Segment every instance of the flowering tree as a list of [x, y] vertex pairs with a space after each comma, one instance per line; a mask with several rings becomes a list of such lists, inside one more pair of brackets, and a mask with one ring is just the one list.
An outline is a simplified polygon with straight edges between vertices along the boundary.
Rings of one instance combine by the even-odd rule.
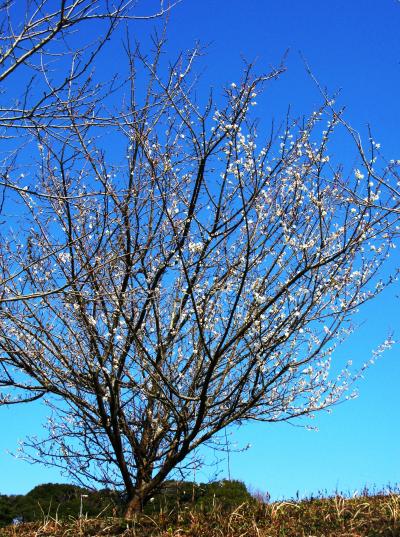
[[[346, 366], [336, 379], [329, 376], [330, 358], [338, 340], [348, 332], [351, 314], [385, 285], [375, 277], [392, 246], [399, 205], [391, 183], [394, 169], [374, 172], [377, 148], [373, 143], [368, 159], [360, 148], [360, 165], [347, 176], [329, 159], [328, 143], [343, 120], [328, 101], [306, 121], [289, 123], [260, 146], [251, 112], [263, 85], [280, 74], [280, 70], [256, 78], [247, 69], [241, 81], [225, 89], [224, 104], [217, 109], [211, 98], [203, 108], [195, 101], [191, 69], [196, 52], [178, 62], [163, 76], [159, 73], [160, 46], [150, 62], [138, 51], [130, 54], [130, 86], [117, 113], [106, 124], [81, 122], [82, 113], [66, 101], [63, 112], [69, 119], [61, 133], [48, 129], [30, 129], [37, 143], [37, 164], [10, 173], [4, 211], [9, 220], [2, 224], [0, 260], [1, 279], [0, 348], [2, 403], [7, 404], [44, 397], [52, 410], [47, 437], [26, 443], [30, 458], [64, 468], [79, 481], [124, 487], [128, 501], [127, 517], [142, 507], [164, 480], [188, 455], [232, 424], [253, 420], [273, 422], [308, 416], [341, 400], [353, 379]], [[147, 91], [142, 90], [147, 72]]]
[[100, 103], [106, 99], [118, 74], [110, 71], [108, 80], [94, 80], [97, 59], [123, 21], [126, 31], [130, 31], [132, 21], [160, 18], [169, 12], [180, 0], [165, 5], [163, 0], [153, 4], [153, 12], [147, 4], [146, 11], [141, 13], [140, 4], [133, 0], [118, 0], [111, 3], [105, 0], [40, 0], [33, 2], [29, 0], [0, 0], [0, 148], [1, 152], [0, 169], [0, 215], [3, 208], [6, 190], [18, 191], [20, 184], [11, 180], [10, 172], [20, 160], [26, 161], [32, 141], [40, 133], [52, 134], [55, 140], [70, 127], [69, 116], [73, 109], [75, 123], [89, 127], [99, 123], [104, 125], [112, 119], [106, 113], [101, 117], [95, 113]]
[[[70, 0], [41, 0], [34, 2], [27, 0], [16, 2], [9, 0], [1, 0], [0, 27], [1, 31], [0, 44], [0, 83], [2, 84], [16, 72], [23, 70], [27, 73], [23, 90], [16, 101], [14, 92], [2, 86], [3, 99], [9, 93], [13, 96], [7, 104], [1, 107], [0, 125], [7, 127], [32, 123], [33, 119], [42, 120], [51, 118], [57, 106], [50, 107], [63, 89], [69, 89], [71, 99], [71, 85], [78, 79], [83, 84], [82, 77], [93, 63], [95, 58], [115, 29], [119, 22], [142, 19], [151, 19], [162, 16], [171, 9], [173, 3], [164, 8], [163, 1], [155, 12], [139, 15], [134, 9], [137, 3], [132, 0], [118, 0], [111, 4], [103, 0]], [[38, 98], [33, 89], [37, 83], [44, 84], [42, 92]], [[90, 35], [90, 39], [76, 40], [74, 34], [77, 30], [81, 35]], [[56, 70], [59, 78], [57, 85], [53, 80]]]

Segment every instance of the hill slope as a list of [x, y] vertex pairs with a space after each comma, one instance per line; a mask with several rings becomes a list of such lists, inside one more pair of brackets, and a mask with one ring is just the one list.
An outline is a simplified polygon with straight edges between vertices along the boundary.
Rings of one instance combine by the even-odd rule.
[[58, 523], [48, 517], [40, 523], [22, 524], [0, 530], [0, 537], [26, 537], [41, 536], [64, 537], [68, 536], [95, 537], [240, 537], [400, 537], [400, 495], [395, 493], [386, 495], [364, 496], [356, 498], [344, 498], [340, 496], [312, 499], [299, 502], [287, 502], [265, 503], [258, 501], [246, 502], [235, 508], [227, 506], [223, 508], [216, 500], [211, 509], [191, 508], [187, 505], [167, 511], [162, 508], [151, 515], [143, 514], [130, 522], [117, 518], [77, 519], [62, 523]]

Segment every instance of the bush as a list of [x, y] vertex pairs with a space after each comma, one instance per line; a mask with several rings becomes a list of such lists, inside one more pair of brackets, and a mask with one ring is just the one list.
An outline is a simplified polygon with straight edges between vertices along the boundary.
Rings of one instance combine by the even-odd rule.
[[61, 519], [76, 518], [80, 515], [81, 495], [88, 495], [83, 499], [83, 514], [89, 517], [95, 517], [102, 513], [106, 516], [111, 516], [120, 512], [122, 502], [119, 494], [106, 489], [99, 491], [92, 491], [78, 486], [66, 484], [56, 484], [48, 483], [36, 487], [25, 495], [11, 496], [0, 496], [0, 526], [4, 526], [12, 523], [14, 519], [20, 519], [25, 522], [39, 521], [48, 516]]
[[231, 509], [245, 502], [249, 502], [253, 500], [244, 483], [234, 480], [222, 480], [217, 482], [197, 484], [192, 482], [166, 481], [159, 492], [154, 497], [146, 506], [144, 511], [148, 514], [157, 513], [161, 511], [168, 512], [187, 507], [193, 508], [205, 511], [209, 511], [215, 508], [226, 509]]
[[201, 485], [201, 488], [204, 489], [204, 494], [200, 497], [199, 502], [200, 506], [207, 511], [215, 507], [228, 510], [236, 507], [243, 503], [254, 501], [243, 482], [235, 480], [223, 480], [215, 482]]
[[[81, 504], [81, 496], [85, 494], [82, 513], [90, 518], [97, 517], [100, 513], [104, 516], [121, 516], [124, 511], [123, 495], [106, 489], [98, 491], [92, 491], [75, 485], [47, 483], [37, 486], [25, 495], [18, 495], [12, 496], [0, 495], [0, 528], [8, 525], [17, 519], [24, 522], [42, 521], [48, 516], [54, 519], [66, 520], [79, 517]], [[232, 509], [244, 502], [253, 501], [243, 482], [224, 480], [200, 485], [192, 482], [178, 481], [171, 480], [164, 483], [160, 490], [146, 506], [144, 511], [148, 514], [163, 512], [168, 513], [186, 508], [207, 512], [216, 508], [224, 510]]]

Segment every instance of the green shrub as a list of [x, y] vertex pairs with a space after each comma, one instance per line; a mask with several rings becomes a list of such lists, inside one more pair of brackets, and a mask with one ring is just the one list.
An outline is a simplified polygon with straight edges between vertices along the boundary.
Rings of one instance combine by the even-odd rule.
[[[84, 516], [97, 517], [100, 513], [104, 516], [122, 516], [124, 509], [123, 497], [118, 493], [108, 490], [92, 491], [75, 485], [47, 483], [36, 487], [25, 495], [18, 495], [12, 496], [0, 495], [0, 528], [9, 525], [16, 519], [26, 522], [42, 521], [47, 517], [62, 520], [79, 517], [81, 504], [81, 496], [83, 508], [82, 512]], [[245, 502], [253, 501], [243, 482], [225, 480], [202, 484], [190, 482], [171, 481], [164, 482], [159, 492], [145, 507], [145, 513], [150, 514], [163, 512], [168, 513], [188, 508], [207, 512], [216, 508], [221, 509], [231, 509]]]
[[205, 511], [209, 511], [215, 508], [226, 509], [231, 509], [245, 502], [253, 501], [252, 497], [248, 491], [244, 483], [234, 480], [222, 480], [217, 482], [197, 484], [192, 482], [166, 481], [159, 492], [152, 499], [146, 506], [144, 510], [146, 514], [157, 513], [161, 511], [168, 512], [188, 507]]
[[81, 501], [81, 496], [87, 496], [82, 498], [82, 514], [91, 517], [97, 517], [101, 512], [105, 516], [110, 516], [121, 513], [122, 502], [119, 494], [108, 490], [92, 491], [78, 486], [66, 484], [54, 484], [50, 483], [37, 486], [25, 495], [13, 496], [0, 496], [0, 526], [8, 525], [15, 519], [21, 519], [25, 522], [38, 521], [43, 520], [46, 516], [65, 520], [72, 517], [76, 518], [80, 515]]
[[197, 502], [201, 507], [207, 511], [215, 507], [218, 507], [224, 509], [231, 509], [236, 507], [245, 502], [250, 502], [254, 501], [243, 482], [235, 480], [222, 480], [206, 484], [203, 484], [199, 487], [204, 491]]

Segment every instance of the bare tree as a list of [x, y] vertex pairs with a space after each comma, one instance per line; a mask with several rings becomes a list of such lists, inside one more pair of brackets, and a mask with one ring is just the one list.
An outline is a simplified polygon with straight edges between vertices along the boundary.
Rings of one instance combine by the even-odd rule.
[[[17, 83], [20, 87], [20, 93], [15, 101], [15, 84], [10, 92], [12, 97], [6, 105], [2, 104], [1, 109], [0, 125], [4, 127], [30, 125], [33, 118], [49, 120], [57, 108], [54, 98], [60, 99], [62, 89], [68, 90], [67, 97], [71, 98], [71, 85], [78, 80], [82, 86], [86, 83], [81, 79], [120, 22], [141, 19], [151, 19], [163, 16], [170, 10], [173, 4], [164, 7], [162, 0], [158, 10], [150, 14], [138, 15], [135, 10], [137, 2], [130, 0], [118, 0], [112, 3], [101, 0], [70, 0], [47, 0], [15, 2], [11, 0], [4, 0], [1, 5], [0, 26], [0, 80], [3, 97], [8, 93], [3, 83], [17, 71], [20, 76], [24, 70], [25, 84]], [[37, 91], [37, 84], [42, 85], [43, 93]], [[80, 34], [79, 40], [75, 38], [78, 30]]]
[[[374, 144], [367, 162], [347, 174], [329, 158], [328, 143], [343, 120], [327, 101], [308, 120], [288, 122], [260, 144], [251, 112], [262, 87], [281, 73], [280, 69], [258, 78], [247, 68], [241, 80], [225, 89], [224, 104], [217, 107], [210, 98], [203, 107], [196, 102], [192, 65], [197, 52], [175, 63], [162, 77], [159, 66], [161, 48], [158, 44], [155, 60], [130, 51], [130, 87], [112, 123], [85, 126], [73, 107], [64, 106], [70, 127], [56, 137], [53, 130], [30, 129], [38, 144], [37, 165], [28, 164], [19, 188], [17, 170], [3, 211], [9, 218], [2, 226], [0, 261], [1, 265], [0, 356], [3, 405], [44, 397], [52, 410], [47, 437], [26, 443], [30, 458], [66, 469], [79, 482], [123, 487], [128, 497], [127, 517], [144, 505], [167, 476], [201, 445], [211, 441], [228, 426], [251, 420], [274, 422], [308, 416], [343, 399], [355, 376], [346, 365], [336, 378], [328, 376], [334, 346], [349, 332], [352, 313], [386, 285], [376, 277], [392, 246], [399, 204], [390, 187], [391, 174], [384, 170], [378, 176]], [[147, 75], [147, 91], [143, 91], [144, 71]]]
[[[130, 33], [132, 21], [149, 20], [165, 16], [180, 0], [166, 4], [161, 0], [153, 5], [153, 11], [146, 5], [141, 15], [141, 4], [133, 0], [119, 0], [111, 3], [104, 0], [41, 0], [37, 1], [27, 0], [16, 1], [4, 0], [0, 5], [0, 145], [1, 154], [0, 167], [0, 215], [2, 211], [6, 190], [21, 188], [21, 182], [12, 180], [12, 170], [16, 168], [19, 161], [26, 162], [37, 148], [37, 139], [44, 133], [51, 134], [57, 141], [70, 129], [79, 124], [86, 127], [98, 124], [104, 125], [113, 120], [104, 104], [117, 85], [118, 65], [109, 67], [106, 79], [97, 77], [96, 69], [98, 57], [123, 21], [125, 30]], [[74, 114], [74, 125], [70, 123], [70, 114]]]

